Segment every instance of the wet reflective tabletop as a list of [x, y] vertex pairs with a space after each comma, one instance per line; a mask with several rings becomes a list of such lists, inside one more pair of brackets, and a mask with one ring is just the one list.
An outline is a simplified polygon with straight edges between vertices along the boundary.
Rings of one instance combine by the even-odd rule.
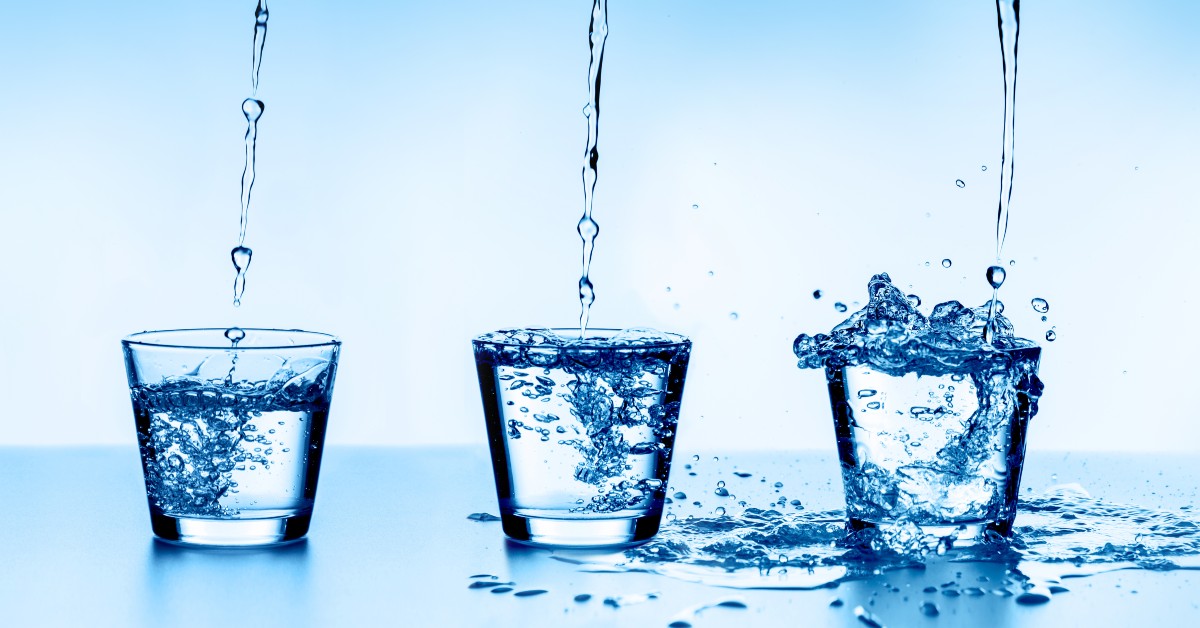
[[[860, 606], [888, 626], [1200, 625], [1200, 572], [1123, 570], [1063, 581], [1068, 589], [1043, 605], [1024, 606], [999, 595], [922, 596], [922, 588], [944, 582], [999, 582], [1005, 577], [1003, 564], [933, 562], [926, 570], [900, 570], [819, 590], [745, 590], [720, 588], [648, 573], [593, 573], [560, 559], [574, 555], [506, 543], [497, 523], [470, 521], [469, 513], [497, 511], [485, 447], [433, 449], [330, 447], [326, 454], [312, 527], [307, 541], [268, 550], [185, 549], [152, 540], [138, 458], [133, 448], [0, 448], [0, 622], [5, 625], [182, 626], [462, 625], [549, 626], [633, 625], [664, 626], [684, 618], [695, 627], [792, 625], [864, 626], [853, 611]], [[1028, 460], [1024, 487], [1039, 490], [1055, 484], [1078, 483], [1094, 496], [1113, 502], [1173, 510], [1195, 504], [1200, 462], [1197, 457], [1033, 453]], [[835, 458], [826, 453], [744, 453], [702, 456], [689, 477], [690, 454], [681, 455], [672, 471], [672, 489], [698, 496], [704, 506], [673, 505], [680, 516], [715, 505], [713, 473], [739, 467], [785, 483], [788, 498], [800, 497], [808, 508], [839, 508], [841, 490]], [[486, 573], [508, 587], [469, 588]], [[927, 618], [919, 605], [934, 598], [941, 615]], [[697, 607], [731, 600], [736, 603], [692, 613]], [[519, 597], [514, 593], [540, 590], [544, 593]]]

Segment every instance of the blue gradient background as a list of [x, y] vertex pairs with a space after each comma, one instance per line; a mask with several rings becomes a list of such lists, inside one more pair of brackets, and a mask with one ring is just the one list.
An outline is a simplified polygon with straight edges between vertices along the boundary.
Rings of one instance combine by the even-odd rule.
[[[392, 444], [483, 443], [484, 432], [468, 339], [502, 326], [569, 325], [577, 319], [579, 176], [585, 133], [588, 0], [524, 2], [286, 2], [273, 2], [262, 79], [259, 173], [246, 243], [256, 251], [243, 308], [230, 306], [244, 124], [238, 104], [248, 95], [253, 2], [3, 3], [0, 7], [0, 195], [5, 340], [0, 377], [9, 390], [0, 444], [133, 443], [134, 436], [118, 339], [141, 329], [226, 325], [299, 327], [338, 333], [346, 342], [330, 428], [330, 442]], [[595, 325], [651, 326], [692, 335], [696, 343], [678, 445], [687, 449], [833, 448], [833, 438], [821, 374], [796, 370], [789, 348], [796, 333], [826, 331], [842, 318], [832, 303], [864, 301], [866, 278], [883, 269], [926, 301], [984, 302], [999, 174], [1002, 86], [994, 4], [989, 0], [906, 3], [849, 2], [612, 1], [601, 123]], [[1200, 137], [1200, 2], [1026, 1], [1020, 42], [1015, 195], [1006, 258], [1016, 260], [1002, 296], [1020, 334], [1039, 339], [1054, 324], [1059, 337], [1042, 355], [1047, 393], [1030, 437], [1033, 449], [1197, 450], [1194, 254], [1198, 231], [1195, 145]], [[1036, 295], [1051, 301], [1050, 321], [1041, 324], [1027, 303]]]

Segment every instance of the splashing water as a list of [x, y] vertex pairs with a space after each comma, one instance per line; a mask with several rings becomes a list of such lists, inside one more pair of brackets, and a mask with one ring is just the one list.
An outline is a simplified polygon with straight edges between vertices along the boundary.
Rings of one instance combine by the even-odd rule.
[[589, 28], [589, 101], [583, 111], [588, 124], [588, 131], [582, 175], [584, 194], [584, 212], [576, 228], [582, 240], [582, 272], [578, 286], [581, 306], [580, 325], [580, 338], [585, 337], [591, 307], [595, 299], [594, 287], [589, 276], [595, 240], [600, 228], [592, 217], [594, 196], [597, 179], [598, 152], [597, 147], [600, 106], [600, 93], [604, 47], [608, 33], [607, 0], [594, 0]]
[[255, 179], [255, 160], [258, 122], [265, 108], [264, 103], [256, 98], [259, 85], [259, 77], [265, 43], [269, 13], [266, 0], [259, 0], [255, 10], [255, 23], [253, 39], [252, 64], [252, 95], [242, 102], [242, 111], [247, 123], [245, 138], [245, 157], [243, 173], [241, 177], [239, 237], [238, 244], [230, 253], [236, 271], [233, 303], [235, 307], [240, 307], [245, 288], [246, 276], [253, 252], [245, 243], [248, 222], [251, 194]]

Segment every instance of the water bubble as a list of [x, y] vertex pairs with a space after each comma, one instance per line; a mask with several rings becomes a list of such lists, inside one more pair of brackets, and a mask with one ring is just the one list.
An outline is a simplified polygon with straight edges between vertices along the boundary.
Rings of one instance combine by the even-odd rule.
[[959, 188], [965, 188], [965, 184], [966, 185], [964, 181], [960, 179], [955, 180], [955, 185]]
[[917, 307], [921, 305], [922, 301], [918, 295], [910, 294], [906, 297], [912, 307]]
[[738, 320], [739, 316], [737, 312], [731, 312], [729, 315], [730, 320], [734, 320], [734, 321]]
[[1002, 285], [1006, 278], [1006, 271], [1002, 266], [996, 265], [991, 265], [986, 272], [986, 276], [989, 283], [993, 288], [998, 290]]
[[812, 295], [814, 299], [820, 299], [822, 296], [822, 291], [818, 289], [813, 291]]
[[723, 507], [718, 507], [714, 510], [714, 514], [718, 516], [724, 516], [726, 513], [726, 509]]
[[241, 328], [235, 327], [231, 327], [224, 332], [224, 336], [235, 346], [245, 337], [245, 332]]
[[1053, 329], [1047, 331], [1045, 335], [1046, 340], [1051, 342], [1056, 340], [1056, 333]]
[[844, 303], [840, 302], [835, 302], [834, 308], [837, 312], [842, 313], [846, 312], [848, 308]]
[[1031, 305], [1034, 310], [1039, 313], [1044, 313], [1048, 312], [1049, 308], [1049, 304], [1045, 299], [1039, 298], [1035, 298], [1031, 300]]
[[873, 396], [877, 394], [877, 391], [873, 389], [862, 389], [857, 392], [858, 399], [865, 398]]
[[952, 266], [952, 262], [953, 261], [948, 258], [944, 259], [943, 259], [941, 263], [944, 268], [949, 268]]

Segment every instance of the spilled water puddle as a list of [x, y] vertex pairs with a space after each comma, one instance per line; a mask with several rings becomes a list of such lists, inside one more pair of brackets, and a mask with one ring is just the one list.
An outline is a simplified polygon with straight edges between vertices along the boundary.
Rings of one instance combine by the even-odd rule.
[[713, 586], [744, 589], [807, 589], [834, 588], [841, 582], [871, 578], [900, 570], [922, 570], [932, 561], [991, 563], [1006, 566], [1006, 579], [983, 586], [943, 583], [935, 589], [948, 597], [989, 595], [1012, 596], [1020, 603], [1045, 603], [1052, 594], [1066, 592], [1063, 580], [1123, 569], [1169, 570], [1200, 569], [1200, 525], [1187, 506], [1175, 512], [1117, 504], [1094, 498], [1078, 485], [1061, 485], [1022, 500], [1013, 538], [997, 539], [979, 546], [939, 553], [937, 540], [902, 527], [887, 534], [845, 533], [843, 511], [786, 511], [748, 507], [737, 513], [666, 520], [658, 536], [647, 544], [619, 553], [552, 558], [577, 564], [582, 571], [629, 571], [648, 572]]

